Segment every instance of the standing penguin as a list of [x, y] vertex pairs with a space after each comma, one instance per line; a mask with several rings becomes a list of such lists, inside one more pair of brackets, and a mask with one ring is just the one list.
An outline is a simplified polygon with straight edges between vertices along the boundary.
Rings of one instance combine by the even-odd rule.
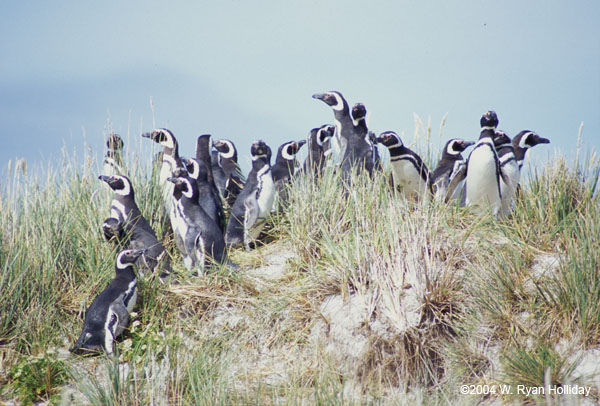
[[185, 159], [184, 157], [183, 161], [186, 167], [188, 173], [191, 178], [196, 181], [198, 191], [197, 194], [199, 204], [209, 217], [211, 217], [224, 233], [224, 227], [225, 217], [220, 197], [211, 186], [208, 180], [207, 170], [205, 165], [196, 159]]
[[115, 267], [116, 276], [109, 284], [94, 300], [87, 310], [85, 316], [83, 329], [77, 341], [69, 351], [78, 354], [82, 354], [104, 350], [109, 355], [113, 354], [114, 341], [124, 330], [128, 323], [130, 314], [137, 301], [137, 280], [132, 266], [145, 250], [135, 250], [127, 249], [120, 252], [117, 256]]
[[529, 130], [524, 130], [520, 132], [513, 138], [512, 142], [514, 149], [515, 159], [521, 171], [523, 165], [526, 154], [529, 148], [533, 147], [539, 144], [550, 144], [550, 139], [540, 137], [537, 133]]
[[219, 140], [214, 143], [214, 147], [218, 152], [218, 162], [223, 171], [225, 178], [225, 184], [216, 184], [221, 194], [231, 208], [232, 207], [245, 184], [245, 180], [239, 167], [237, 160], [237, 151], [233, 142], [229, 140]]
[[198, 189], [196, 181], [189, 176], [184, 169], [179, 169], [174, 172], [174, 176], [167, 179], [174, 184], [173, 193], [177, 216], [174, 232], [180, 235], [184, 243], [183, 257], [185, 266], [189, 269], [198, 268], [203, 271], [208, 257], [221, 264], [226, 261], [226, 249], [223, 234], [216, 221], [211, 218], [198, 203]]
[[367, 111], [365, 105], [361, 103], [356, 103], [352, 109], [352, 118], [354, 129], [353, 133], [348, 141], [342, 164], [342, 177], [348, 178], [353, 168], [356, 168], [359, 172], [363, 167], [371, 176], [374, 165], [374, 147], [367, 127], [366, 120]]
[[[164, 128], [162, 129], [156, 129], [151, 132], [143, 133], [141, 137], [148, 138], [161, 145], [163, 149], [161, 156], [162, 161], [160, 166], [159, 181], [162, 193], [163, 200], [172, 228], [175, 220], [173, 196], [173, 184], [166, 180], [172, 176], [173, 171], [179, 168], [185, 168], [179, 156], [178, 143], [172, 132]], [[181, 251], [183, 248], [183, 243], [175, 234], [175, 241], [177, 246]]]
[[103, 165], [102, 174], [106, 176], [117, 175], [124, 174], [123, 167], [123, 160], [122, 156], [123, 142], [121, 138], [118, 134], [111, 133], [107, 140], [107, 151], [105, 156], [103, 160]]
[[233, 206], [227, 227], [225, 239], [228, 246], [237, 248], [243, 244], [248, 250], [251, 242], [258, 238], [264, 226], [264, 220], [270, 213], [273, 203], [275, 192], [275, 188], [271, 171], [271, 149], [264, 141], [260, 140], [254, 142], [251, 147], [252, 168], [248, 176], [245, 186], [237, 198]]
[[[437, 200], [442, 201], [447, 201], [458, 198], [462, 190], [463, 182], [458, 183], [452, 182], [457, 175], [464, 169], [466, 164], [462, 154], [468, 147], [476, 143], [455, 138], [450, 140], [445, 144], [440, 161], [438, 163], [436, 168], [433, 172], [431, 180], [433, 192]], [[452, 188], [448, 187], [452, 184]]]
[[332, 150], [335, 158], [340, 159], [344, 157], [348, 141], [354, 136], [354, 124], [350, 114], [349, 105], [340, 92], [334, 91], [329, 92], [313, 94], [313, 98], [318, 99], [322, 101], [333, 109], [336, 129], [334, 137], [331, 141]]
[[510, 137], [504, 131], [496, 131], [494, 138], [494, 145], [496, 149], [500, 163], [501, 172], [510, 180], [510, 184], [503, 179], [500, 180], [501, 204], [501, 208], [499, 213], [501, 217], [507, 216], [511, 208], [511, 206], [516, 194], [516, 189], [520, 180], [520, 172], [518, 164], [515, 159], [514, 149]]
[[465, 182], [466, 196], [465, 204], [468, 206], [476, 205], [482, 207], [489, 207], [496, 218], [501, 208], [501, 199], [500, 178], [504, 176], [501, 171], [500, 162], [494, 144], [494, 139], [496, 128], [498, 124], [498, 117], [494, 111], [489, 111], [484, 113], [480, 120], [481, 130], [480, 136], [478, 141], [468, 156]]
[[329, 140], [334, 136], [335, 127], [328, 124], [326, 124], [318, 128], [314, 128], [309, 132], [308, 143], [308, 154], [303, 165], [303, 171], [306, 173], [311, 173], [318, 177], [322, 175], [327, 157], [327, 151], [325, 145], [325, 143], [329, 144]]
[[137, 267], [142, 272], [147, 271], [152, 272], [158, 267], [161, 271], [160, 277], [163, 281], [171, 272], [170, 262], [162, 244], [158, 240], [154, 231], [141, 213], [135, 201], [134, 191], [130, 181], [127, 177], [119, 175], [113, 176], [100, 175], [99, 179], [107, 183], [114, 192], [111, 208], [111, 217], [103, 222], [103, 230], [105, 237], [113, 236], [120, 238], [123, 230], [129, 238], [131, 247], [145, 249], [144, 253], [138, 260]]
[[399, 136], [393, 131], [387, 131], [380, 134], [376, 141], [388, 148], [392, 167], [392, 177], [394, 188], [399, 189], [410, 198], [414, 199], [418, 199], [424, 196], [429, 197], [431, 191], [430, 174], [427, 167], [418, 154], [417, 154], [405, 146]]
[[306, 144], [306, 140], [301, 140], [297, 142], [290, 141], [283, 144], [279, 147], [275, 163], [272, 168], [272, 176], [275, 183], [276, 189], [279, 192], [290, 180], [294, 174], [299, 164], [296, 157], [302, 146]]

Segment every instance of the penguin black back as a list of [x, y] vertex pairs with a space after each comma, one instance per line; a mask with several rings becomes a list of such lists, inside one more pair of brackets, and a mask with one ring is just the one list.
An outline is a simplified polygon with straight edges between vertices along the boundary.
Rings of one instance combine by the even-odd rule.
[[113, 352], [114, 339], [122, 333], [128, 322], [129, 316], [137, 300], [137, 280], [132, 266], [145, 250], [134, 250], [128, 249], [120, 252], [117, 256], [115, 267], [115, 276], [108, 285], [94, 300], [86, 311], [83, 329], [78, 339], [70, 351], [77, 354], [81, 354], [105, 350], [110, 356]]
[[243, 188], [245, 183], [245, 180], [237, 162], [237, 150], [233, 142], [229, 140], [219, 140], [214, 143], [215, 148], [219, 154], [219, 165], [222, 169], [225, 177], [225, 183], [222, 185], [217, 185], [221, 194], [231, 208], [232, 207], [237, 197]]

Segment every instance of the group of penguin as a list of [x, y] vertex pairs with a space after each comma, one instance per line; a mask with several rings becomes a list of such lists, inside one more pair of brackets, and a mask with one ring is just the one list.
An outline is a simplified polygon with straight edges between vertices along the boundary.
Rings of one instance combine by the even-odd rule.
[[[447, 202], [455, 198], [463, 205], [490, 209], [495, 216], [507, 216], [515, 197], [525, 154], [530, 147], [550, 142], [532, 131], [523, 130], [512, 139], [504, 132], [497, 130], [498, 118], [495, 112], [489, 110], [480, 118], [481, 132], [477, 143], [453, 138], [446, 143], [436, 169], [431, 173], [419, 155], [407, 148], [395, 131], [386, 131], [377, 136], [367, 128], [365, 104], [357, 103], [351, 109], [340, 92], [333, 91], [312, 95], [332, 108], [335, 125], [327, 124], [311, 129], [307, 140], [285, 142], [278, 148], [275, 165], [271, 166], [271, 148], [262, 140], [253, 142], [250, 149], [252, 167], [246, 179], [237, 163], [238, 153], [232, 140], [219, 140], [212, 143], [209, 134], [198, 136], [195, 158], [180, 157], [178, 142], [169, 129], [157, 129], [142, 135], [163, 147], [158, 155], [159, 183], [174, 240], [187, 269], [202, 272], [206, 264], [229, 264], [227, 249], [244, 246], [248, 250], [259, 238], [276, 200], [278, 208], [284, 207], [287, 197], [287, 189], [294, 177], [301, 173], [319, 178], [329, 165], [340, 172], [345, 191], [351, 187], [352, 175], [367, 172], [370, 177], [385, 176], [377, 145], [381, 144], [389, 150], [391, 169], [390, 183], [394, 190], [412, 200], [435, 199]], [[111, 356], [116, 337], [124, 331], [137, 298], [137, 281], [134, 266], [139, 274], [157, 274], [162, 282], [167, 282], [172, 272], [170, 261], [163, 245], [137, 206], [132, 185], [124, 170], [122, 157], [123, 141], [117, 134], [111, 134], [108, 139], [102, 174], [99, 178], [113, 190], [110, 215], [102, 224], [104, 238], [122, 248], [116, 257], [115, 276], [106, 289], [97, 296], [87, 310], [82, 331], [71, 351], [78, 354], [103, 351]], [[296, 157], [302, 146], [308, 143], [308, 153], [301, 167]], [[462, 154], [470, 146], [474, 146], [465, 161]]]

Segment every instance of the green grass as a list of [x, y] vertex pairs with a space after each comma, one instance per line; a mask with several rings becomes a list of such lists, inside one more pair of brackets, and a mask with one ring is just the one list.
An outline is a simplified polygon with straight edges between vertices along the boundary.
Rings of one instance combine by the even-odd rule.
[[[218, 267], [200, 278], [189, 275], [165, 230], [165, 218], [155, 171], [133, 152], [125, 159], [140, 208], [165, 244], [177, 275], [168, 287], [151, 278], [141, 279], [138, 303], [128, 329], [117, 341], [118, 357], [75, 357], [64, 353], [80, 333], [85, 309], [113, 276], [116, 248], [103, 239], [100, 226], [109, 213], [111, 193], [97, 177], [99, 170], [93, 159], [60, 162], [44, 171], [44, 178], [14, 170], [0, 188], [0, 367], [0, 401], [17, 397], [24, 403], [74, 394], [84, 403], [96, 405], [148, 404], [152, 400], [175, 405], [218, 404], [266, 405], [431, 404], [476, 404], [485, 396], [464, 396], [457, 391], [461, 384], [503, 383], [533, 385], [572, 382], [578, 351], [597, 348], [600, 340], [600, 207], [597, 189], [599, 164], [594, 156], [572, 168], [558, 157], [552, 167], [532, 170], [510, 217], [502, 221], [449, 204], [408, 201], [390, 190], [385, 178], [356, 177], [346, 198], [338, 175], [329, 170], [321, 179], [297, 178], [289, 195], [289, 208], [270, 219], [267, 243], [252, 251], [235, 250], [229, 256], [240, 268]], [[430, 167], [441, 146], [432, 141], [430, 125], [417, 120], [414, 140]], [[294, 253], [276, 278], [266, 278], [252, 272], [290, 249]], [[39, 376], [24, 367], [40, 361], [50, 366]], [[597, 400], [598, 388], [591, 378], [582, 382], [591, 386]], [[502, 402], [518, 401], [497, 396]]]

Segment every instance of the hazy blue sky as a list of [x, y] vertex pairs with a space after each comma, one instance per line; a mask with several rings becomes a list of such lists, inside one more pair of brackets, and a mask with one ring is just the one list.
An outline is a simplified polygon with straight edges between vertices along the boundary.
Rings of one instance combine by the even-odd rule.
[[139, 143], [139, 133], [157, 127], [169, 127], [179, 139], [183, 155], [193, 153], [196, 136], [205, 133], [234, 140], [245, 157], [253, 140], [263, 138], [274, 148], [286, 140], [304, 138], [311, 128], [333, 120], [331, 110], [310, 96], [317, 91], [340, 90], [351, 103], [362, 101], [369, 111], [372, 131], [395, 130], [413, 143], [414, 112], [424, 120], [431, 116], [436, 141], [441, 118], [448, 113], [443, 141], [453, 137], [478, 138], [480, 114], [489, 109], [497, 110], [501, 128], [513, 136], [521, 129], [532, 129], [553, 142], [533, 154], [547, 156], [556, 148], [573, 151], [580, 122], [584, 121], [584, 141], [598, 150], [600, 143], [600, 1], [370, 1], [287, 0], [283, 1], [249, 1], [3, 2], [0, 6], [0, 119], [2, 123], [0, 169], [13, 157], [26, 157], [29, 162], [43, 161], [58, 155], [62, 145], [82, 151], [84, 140], [102, 154], [105, 136], [111, 129]]

